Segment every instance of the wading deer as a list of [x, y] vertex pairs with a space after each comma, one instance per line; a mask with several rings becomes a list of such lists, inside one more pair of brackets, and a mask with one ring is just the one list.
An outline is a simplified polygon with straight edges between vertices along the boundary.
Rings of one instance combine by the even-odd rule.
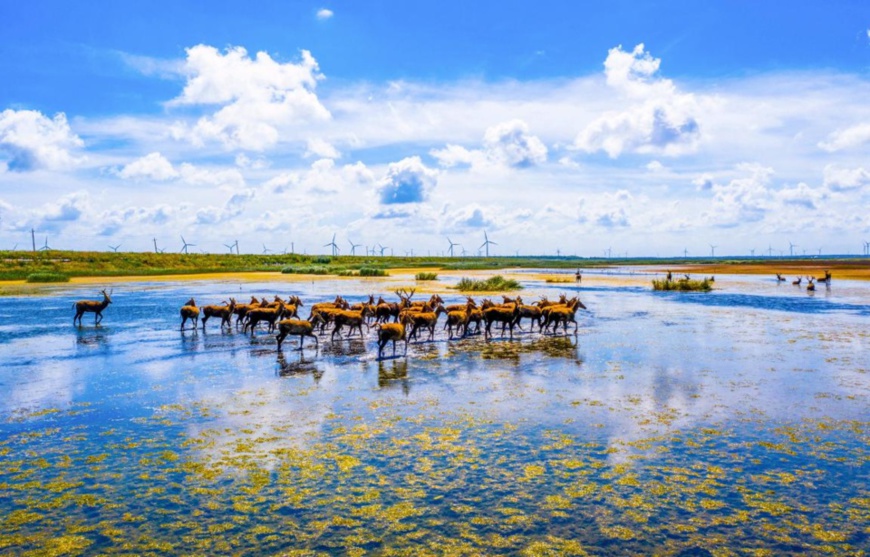
[[396, 354], [396, 341], [404, 341], [405, 345], [404, 350], [404, 355], [407, 355], [407, 348], [408, 342], [404, 325], [401, 323], [387, 323], [379, 326], [378, 331], [378, 359], [382, 359], [382, 355], [383, 349], [388, 342], [392, 342], [393, 352], [394, 358]]
[[273, 308], [260, 307], [250, 310], [247, 315], [247, 319], [243, 331], [245, 333], [250, 326], [252, 338], [254, 336], [255, 328], [259, 322], [264, 321], [269, 324], [268, 331], [270, 332], [274, 331], [276, 322], [281, 319], [284, 313], [284, 305]]
[[319, 343], [318, 338], [313, 331], [315, 326], [322, 324], [322, 318], [320, 314], [315, 314], [311, 320], [287, 319], [281, 320], [278, 324], [279, 333], [276, 337], [278, 345], [278, 349], [280, 352], [284, 339], [289, 335], [299, 336], [299, 346], [297, 350], [303, 350], [304, 337], [308, 336], [314, 339], [316, 348], [319, 347]]
[[76, 310], [76, 314], [74, 317], [73, 324], [75, 324], [77, 319], [80, 327], [82, 324], [81, 320], [84, 313], [91, 312], [95, 313], [95, 325], [99, 325], [102, 320], [102, 312], [112, 301], [109, 294], [104, 289], [100, 292], [104, 297], [102, 301], [97, 301], [83, 300], [75, 302], [74, 306]]
[[369, 306], [365, 305], [360, 311], [342, 310], [336, 311], [333, 315], [334, 328], [330, 338], [334, 340], [335, 335], [341, 331], [342, 327], [347, 326], [349, 330], [346, 338], [350, 338], [354, 330], [358, 330], [361, 338], [363, 335], [362, 326], [365, 325], [368, 330], [368, 325], [366, 318], [370, 313]]
[[193, 323], [193, 330], [196, 330], [198, 323], [200, 311], [197, 307], [193, 298], [191, 298], [180, 310], [180, 314], [182, 318], [180, 329], [183, 332], [185, 323], [189, 318]]
[[235, 299], [230, 297], [230, 303], [222, 305], [212, 305], [201, 307], [202, 316], [201, 323], [203, 331], [205, 331], [207, 320], [211, 317], [220, 317], [221, 321], [221, 330], [226, 325], [227, 327], [231, 327], [231, 320], [235, 307]]

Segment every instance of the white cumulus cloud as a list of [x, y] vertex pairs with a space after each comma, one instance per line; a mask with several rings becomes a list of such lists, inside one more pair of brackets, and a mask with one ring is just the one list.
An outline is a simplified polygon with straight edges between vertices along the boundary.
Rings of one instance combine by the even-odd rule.
[[542, 164], [547, 161], [548, 149], [538, 137], [529, 133], [529, 126], [523, 120], [515, 119], [497, 124], [487, 129], [484, 135], [482, 149], [468, 149], [459, 145], [449, 144], [442, 149], [431, 150], [430, 154], [438, 160], [441, 165], [448, 168], [460, 165], [467, 165], [478, 168], [487, 164], [515, 168], [527, 168]]
[[198, 45], [188, 49], [185, 70], [188, 80], [181, 95], [168, 104], [174, 107], [193, 105], [220, 105], [212, 115], [201, 117], [192, 128], [184, 123], [173, 127], [173, 136], [177, 139], [187, 138], [197, 145], [214, 140], [222, 142], [226, 147], [262, 151], [274, 145], [280, 139], [281, 129], [294, 123], [327, 120], [331, 114], [321, 103], [315, 92], [316, 83], [321, 77], [317, 62], [308, 51], [303, 50], [299, 63], [280, 63], [271, 58], [268, 53], [259, 52], [251, 59], [243, 47], [230, 48], [224, 54], [212, 46]]
[[621, 45], [610, 50], [604, 64], [607, 84], [622, 96], [623, 101], [628, 101], [628, 106], [621, 110], [609, 110], [588, 124], [575, 138], [574, 148], [588, 152], [604, 151], [612, 158], [618, 158], [623, 152], [656, 153], [673, 156], [695, 151], [700, 135], [700, 126], [695, 115], [699, 110], [695, 95], [679, 92], [672, 80], [655, 77], [661, 63], [644, 50], [644, 44], [639, 44], [630, 52], [623, 51]]
[[331, 18], [334, 16], [334, 12], [327, 8], [322, 8], [317, 11], [316, 16], [318, 20], [326, 20]]
[[390, 164], [384, 177], [379, 184], [378, 191], [381, 204], [395, 204], [416, 203], [425, 201], [431, 191], [437, 183], [438, 175], [437, 171], [426, 167], [418, 156], [406, 158], [398, 162]]
[[124, 166], [119, 173], [119, 176], [126, 179], [151, 179], [159, 181], [165, 181], [174, 179], [178, 177], [179, 173], [175, 170], [170, 162], [158, 152], [153, 152]]
[[855, 190], [859, 190], [870, 185], [870, 171], [866, 170], [862, 167], [851, 169], [844, 168], [834, 165], [827, 165], [824, 170], [824, 186], [830, 190], [836, 192], [846, 192]]
[[83, 146], [83, 141], [71, 129], [64, 113], [58, 113], [52, 119], [35, 110], [14, 110], [8, 109], [0, 113], [0, 165], [4, 157], [7, 170], [23, 172], [39, 169], [59, 170], [73, 167], [84, 159], [73, 156], [70, 152]]
[[832, 152], [857, 147], [870, 142], [870, 123], [861, 123], [847, 128], [838, 130], [830, 134], [826, 141], [819, 142], [818, 146], [825, 151]]

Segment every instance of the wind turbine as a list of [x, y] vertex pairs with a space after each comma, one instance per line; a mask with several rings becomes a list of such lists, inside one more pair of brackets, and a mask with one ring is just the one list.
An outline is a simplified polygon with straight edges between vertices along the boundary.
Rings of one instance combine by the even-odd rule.
[[449, 250], [450, 257], [454, 257], [454, 252], [453, 250], [454, 246], [461, 246], [461, 244], [455, 243], [453, 243], [451, 239], [447, 237], [449, 244]]
[[750, 251], [751, 257], [755, 257], [755, 251], [757, 250], [753, 249], [750, 249]]
[[489, 257], [489, 245], [499, 245], [495, 242], [489, 240], [486, 231], [484, 231], [485, 240], [483, 244], [480, 246], [479, 250], [485, 248], [486, 257]]
[[324, 245], [323, 247], [332, 247], [332, 256], [337, 256], [339, 249], [335, 241], [336, 234], [334, 233], [333, 237], [331, 242]]
[[361, 246], [361, 244], [354, 244], [349, 238], [348, 241], [351, 246], [351, 255], [354, 256], [355, 256], [355, 250], [356, 248]]
[[195, 244], [189, 243], [188, 244], [182, 235], [181, 237], [183, 244], [183, 248], [179, 251], [182, 252], [186, 254], [190, 254], [188, 248], [191, 247], [195, 247]]
[[465, 248], [463, 247], [461, 251], [461, 256], [464, 257], [467, 255], [467, 252]]
[[561, 257], [561, 252], [559, 248], [557, 248], [556, 253], [557, 258], [560, 257]]
[[683, 253], [684, 258], [687, 258], [688, 254], [688, 252], [687, 248], [684, 248]]
[[153, 238], [153, 241], [155, 253], [163, 253], [164, 250], [159, 249], [158, 247], [156, 238]]
[[223, 244], [224, 246], [228, 248], [230, 254], [233, 254], [235, 246], [235, 244]]
[[263, 245], [263, 250], [262, 254], [265, 255], [273, 252], [272, 251], [272, 250], [268, 248], [267, 247], [264, 243]]
[[611, 249], [610, 247], [605, 250], [604, 251], [606, 255], [607, 258], [609, 258], [611, 257], [612, 247]]
[[773, 250], [771, 245], [769, 243], [768, 253], [768, 257], [772, 257]]
[[121, 244], [116, 245], [118, 246], [113, 246], [109, 245], [108, 247], [114, 252], [117, 253], [118, 249], [120, 248]]
[[864, 241], [864, 255], [870, 255], [870, 241]]
[[40, 248], [39, 247], [39, 251], [47, 251], [51, 249], [48, 244], [48, 236], [46, 236], [44, 245]]
[[711, 248], [711, 258], [715, 258], [715, 248], [719, 246], [716, 246], [711, 244], [710, 246]]
[[380, 256], [384, 257], [384, 252], [390, 247], [381, 246], [383, 245], [379, 244], [378, 245], [380, 252]]
[[790, 257], [793, 257], [794, 255], [794, 248], [799, 246], [798, 245], [792, 244], [789, 240], [789, 247]]

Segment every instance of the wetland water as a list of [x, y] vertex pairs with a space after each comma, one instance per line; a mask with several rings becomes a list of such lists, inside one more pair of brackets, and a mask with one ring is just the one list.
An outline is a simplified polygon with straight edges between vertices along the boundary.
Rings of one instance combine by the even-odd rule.
[[[329, 342], [328, 335], [299, 354], [295, 337], [277, 354], [274, 335], [219, 331], [219, 320], [210, 319], [208, 333], [179, 332], [178, 308], [192, 295], [202, 305], [234, 297], [300, 295], [307, 306], [341, 294], [351, 301], [413, 285], [413, 278], [255, 282], [118, 283], [100, 328], [87, 313], [82, 329], [71, 326], [73, 300], [96, 297], [97, 287], [69, 287], [44, 296], [0, 298], [0, 554], [435, 554], [601, 555], [620, 554], [726, 555], [812, 553], [865, 554], [870, 542], [870, 283], [838, 281], [813, 293], [763, 277], [717, 276], [716, 291], [708, 294], [652, 292], [648, 280], [584, 275], [583, 284], [550, 284], [519, 274], [525, 301], [577, 291], [589, 311], [578, 312], [578, 335], [549, 337], [520, 332], [514, 340], [473, 337], [449, 343], [440, 328], [435, 342], [411, 343], [407, 358], [376, 360], [375, 339]], [[449, 304], [465, 298], [441, 294]]]

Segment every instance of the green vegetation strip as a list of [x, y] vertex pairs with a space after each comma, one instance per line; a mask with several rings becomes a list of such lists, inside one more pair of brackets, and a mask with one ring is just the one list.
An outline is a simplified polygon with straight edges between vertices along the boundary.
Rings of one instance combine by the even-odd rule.
[[61, 273], [40, 272], [29, 274], [26, 278], [26, 282], [31, 283], [52, 283], [69, 282], [70, 278], [69, 276]]
[[523, 288], [521, 284], [517, 281], [512, 279], [505, 279], [500, 275], [496, 275], [485, 280], [479, 280], [467, 278], [463, 278], [455, 287], [456, 289], [464, 292], [473, 291], [499, 291], [518, 290]]
[[415, 279], [418, 281], [433, 281], [437, 280], [438, 275], [435, 273], [424, 272], [420, 272], [415, 275]]

